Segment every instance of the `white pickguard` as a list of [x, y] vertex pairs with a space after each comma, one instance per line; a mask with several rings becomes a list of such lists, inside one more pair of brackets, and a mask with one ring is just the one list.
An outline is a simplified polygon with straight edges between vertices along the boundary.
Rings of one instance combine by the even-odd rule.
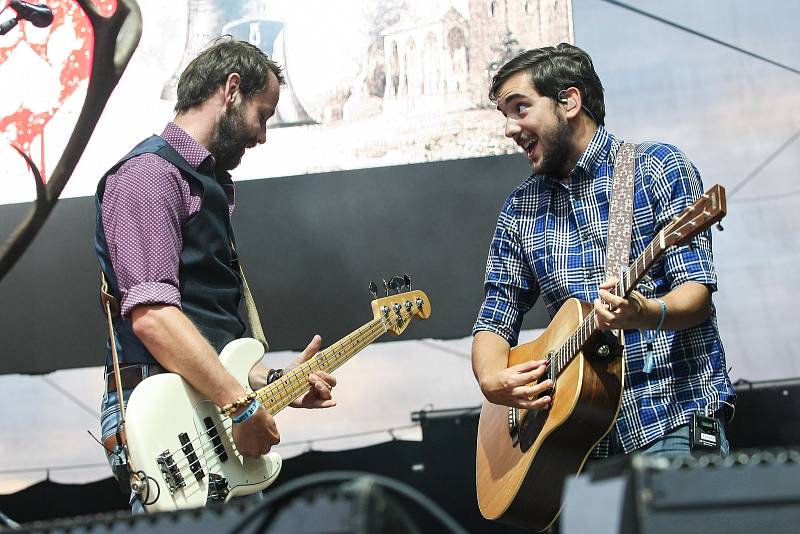
[[[229, 491], [226, 501], [236, 496], [250, 494], [262, 490], [272, 484], [280, 472], [282, 461], [279, 455], [273, 452], [256, 459], [242, 457], [236, 450], [230, 433], [231, 421], [227, 418], [223, 419], [215, 405], [203, 397], [177, 374], [167, 373], [147, 378], [135, 388], [129, 399], [126, 412], [126, 433], [132, 469], [143, 472], [154, 480], [148, 480], [150, 495], [142, 495], [142, 500], [149, 503], [144, 506], [150, 512], [155, 512], [206, 506], [210, 473], [220, 475], [227, 480]], [[262, 345], [256, 339], [244, 338], [228, 343], [219, 356], [224, 367], [249, 391], [248, 375], [253, 366], [260, 362], [264, 353]], [[168, 449], [185, 485], [171, 491], [157, 458]], [[197, 457], [195, 464], [201, 469], [204, 476], [198, 479], [191, 469], [179, 437], [180, 433], [186, 433]], [[228, 458], [221, 462], [208, 435], [204, 421], [209, 416], [212, 420]]]

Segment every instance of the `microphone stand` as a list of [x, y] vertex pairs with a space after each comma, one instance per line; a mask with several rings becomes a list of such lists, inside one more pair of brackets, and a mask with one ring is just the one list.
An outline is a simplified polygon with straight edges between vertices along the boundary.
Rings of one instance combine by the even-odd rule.
[[0, 512], [0, 525], [12, 529], [19, 529], [20, 525], [16, 522], [10, 518], [1, 511]]
[[4, 35], [12, 29], [17, 26], [19, 20], [19, 16], [18, 16], [3, 22], [0, 26], [0, 35]]

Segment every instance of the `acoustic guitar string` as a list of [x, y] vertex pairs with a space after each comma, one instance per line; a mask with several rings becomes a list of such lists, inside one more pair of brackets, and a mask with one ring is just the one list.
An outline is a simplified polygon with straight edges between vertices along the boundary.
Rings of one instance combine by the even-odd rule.
[[[693, 213], [702, 206], [691, 206], [691, 209], [686, 210], [677, 216], [666, 228], [662, 229], [648, 245], [625, 274], [628, 278], [623, 285], [623, 296], [628, 296], [633, 287], [662, 254], [674, 244], [661, 249], [660, 244], [662, 240], [666, 240], [666, 235], [674, 235], [681, 237], [682, 232], [693, 233], [692, 238], [698, 233], [703, 230], [702, 226], [698, 228], [691, 228], [698, 225], [691, 220], [685, 220], [689, 217], [693, 217]], [[593, 308], [587, 315], [578, 328], [572, 332], [565, 342], [556, 352], [556, 369], [554, 376], [558, 376], [580, 350], [596, 330], [595, 323], [595, 312]], [[705, 193], [701, 198], [705, 202], [710, 198]], [[703, 215], [709, 215], [707, 211], [703, 208]], [[651, 257], [647, 259], [648, 251]]]

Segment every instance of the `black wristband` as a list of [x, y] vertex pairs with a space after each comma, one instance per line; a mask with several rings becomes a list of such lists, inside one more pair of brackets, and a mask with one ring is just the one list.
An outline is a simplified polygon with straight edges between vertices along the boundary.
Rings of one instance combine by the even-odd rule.
[[274, 382], [283, 376], [283, 369], [270, 369], [267, 375], [266, 382], [267, 385]]

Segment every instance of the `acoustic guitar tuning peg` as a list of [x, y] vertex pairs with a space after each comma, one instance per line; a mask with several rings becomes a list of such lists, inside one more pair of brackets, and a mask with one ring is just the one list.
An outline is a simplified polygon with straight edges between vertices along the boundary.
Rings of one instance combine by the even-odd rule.
[[403, 278], [405, 287], [407, 288], [407, 291], [410, 291], [412, 289], [410, 276], [408, 274], [404, 274]]
[[375, 281], [370, 281], [369, 285], [369, 289], [374, 299], [378, 299], [377, 292], [377, 285], [373, 282]]
[[389, 286], [385, 278], [383, 280], [382, 278], [383, 285], [385, 290], [386, 296], [389, 296]]

